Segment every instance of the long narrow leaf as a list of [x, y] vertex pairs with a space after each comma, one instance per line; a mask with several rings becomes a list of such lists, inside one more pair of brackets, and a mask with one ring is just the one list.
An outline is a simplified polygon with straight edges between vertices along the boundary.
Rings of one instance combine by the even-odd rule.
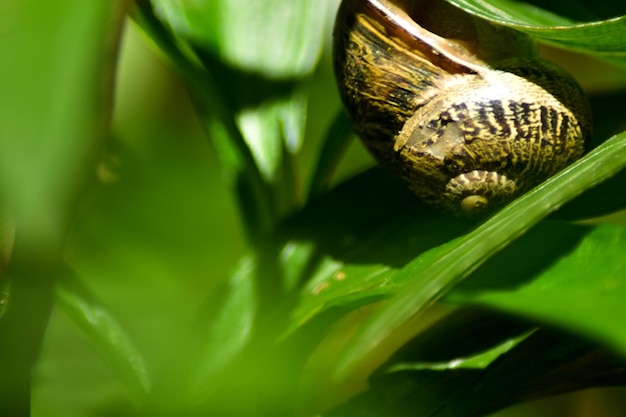
[[481, 264], [561, 205], [577, 196], [585, 190], [614, 175], [626, 165], [626, 132], [614, 137], [582, 159], [506, 207], [472, 232], [430, 252], [427, 258], [420, 257], [408, 264], [398, 273], [411, 278], [411, 282], [402, 291], [386, 303], [365, 323], [340, 358], [336, 374], [340, 378], [346, 376], [348, 372], [397, 327], [418, 315]]
[[574, 21], [538, 8], [530, 6], [526, 3], [503, 0], [494, 1], [474, 0], [448, 0], [452, 3], [466, 11], [498, 24], [508, 26], [526, 33], [542, 41], [551, 43], [563, 48], [574, 49], [603, 55], [623, 58], [626, 54], [626, 17], [617, 17], [601, 21], [587, 22]]
[[152, 0], [159, 18], [167, 24], [177, 36], [187, 39], [218, 56], [229, 65], [252, 72], [265, 74], [273, 78], [286, 78], [299, 77], [312, 71], [320, 55], [328, 0], [303, 0], [294, 2], [290, 0], [218, 0], [199, 2], [186, 2], [175, 0]]
[[151, 388], [151, 379], [143, 357], [125, 330], [112, 313], [105, 308], [72, 271], [68, 270], [65, 274], [61, 275], [56, 290], [56, 303], [82, 331], [95, 349], [100, 353], [127, 388], [134, 400], [138, 403], [142, 400]]
[[591, 229], [572, 251], [535, 276], [533, 280], [522, 286], [499, 287], [492, 285], [481, 285], [481, 270], [477, 271], [475, 279], [465, 282], [453, 291], [449, 299], [464, 303], [477, 303], [567, 328], [594, 338], [613, 347], [626, 354], [626, 330], [622, 318], [626, 313], [623, 300], [626, 295], [626, 229], [616, 225], [604, 224]]
[[133, 16], [139, 25], [167, 55], [179, 70], [194, 93], [207, 131], [214, 145], [226, 176], [232, 182], [239, 200], [239, 205], [249, 238], [254, 241], [262, 231], [269, 229], [274, 222], [274, 215], [268, 189], [252, 154], [235, 122], [235, 116], [220, 93], [216, 79], [195, 60], [193, 54], [189, 55], [180, 40], [175, 38], [156, 17], [148, 2], [139, 2]]
[[324, 415], [328, 417], [358, 416], [365, 417], [412, 417], [419, 416], [442, 417], [469, 417], [484, 416], [499, 409], [527, 400], [593, 387], [622, 384], [626, 381], [624, 370], [624, 360], [585, 341], [546, 329], [541, 329], [520, 340], [515, 340], [513, 348], [499, 357], [485, 368], [466, 369], [407, 369], [379, 375], [371, 381], [369, 390]]

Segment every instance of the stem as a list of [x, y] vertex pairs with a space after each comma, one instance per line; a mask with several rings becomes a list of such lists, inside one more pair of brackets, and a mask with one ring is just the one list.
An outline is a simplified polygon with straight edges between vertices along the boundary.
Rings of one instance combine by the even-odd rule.
[[58, 269], [57, 257], [52, 251], [42, 248], [23, 246], [18, 240], [12, 261], [7, 272], [10, 284], [10, 294], [6, 311], [0, 322], [0, 367], [0, 415], [15, 416], [30, 416], [30, 387], [31, 371], [40, 347], [52, 305], [54, 278]]
[[344, 111], [340, 111], [336, 116], [329, 128], [326, 134], [320, 154], [317, 160], [317, 165], [311, 180], [308, 198], [309, 200], [321, 194], [329, 188], [331, 181], [336, 169], [347, 150], [353, 138], [353, 132], [351, 123], [347, 115]]
[[[5, 223], [7, 210], [15, 217], [15, 245], [6, 273], [1, 276], [2, 284], [8, 284], [8, 296], [0, 301], [7, 303], [0, 320], [0, 416], [30, 416], [31, 371], [36, 362], [52, 306], [55, 278], [59, 274], [66, 235], [83, 189], [90, 179], [94, 161], [109, 123], [114, 65], [118, 39], [128, 0], [118, 0], [110, 2], [85, 2], [81, 8], [68, 0], [52, 6], [33, 0], [21, 2], [18, 15], [22, 24], [8, 30], [6, 45], [20, 49], [21, 56], [7, 61], [8, 74], [20, 80], [17, 85], [29, 84], [29, 69], [37, 67], [37, 76], [49, 81], [42, 91], [27, 88], [7, 89], [3, 83], [3, 91], [21, 105], [6, 108], [14, 113], [3, 119], [14, 122], [6, 131], [13, 132], [0, 140], [6, 171], [1, 185], [3, 218], [0, 223]], [[13, 233], [2, 230], [0, 253], [6, 255], [5, 239]], [[63, 59], [71, 55], [85, 54], [85, 60]], [[61, 88], [69, 78], [72, 87], [69, 91]], [[48, 17], [49, 10], [56, 12]], [[28, 145], [21, 148], [15, 144]]]

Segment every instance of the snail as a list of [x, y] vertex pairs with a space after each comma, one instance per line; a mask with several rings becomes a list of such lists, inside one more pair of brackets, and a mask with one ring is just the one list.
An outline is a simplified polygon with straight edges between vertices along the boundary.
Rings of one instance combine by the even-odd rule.
[[584, 153], [591, 130], [591, 112], [586, 96], [573, 78], [559, 67], [539, 58], [534, 43], [520, 32], [493, 24], [470, 15], [443, 1], [423, 0], [342, 0], [335, 24], [333, 46], [334, 69], [342, 100], [350, 116], [356, 132], [376, 159], [399, 173], [421, 200], [447, 211], [474, 214], [497, 208], [545, 180], [576, 160]]

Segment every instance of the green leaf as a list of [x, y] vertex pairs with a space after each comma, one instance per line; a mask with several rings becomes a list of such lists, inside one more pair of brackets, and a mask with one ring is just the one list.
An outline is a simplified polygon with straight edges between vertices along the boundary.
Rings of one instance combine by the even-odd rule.
[[249, 107], [243, 108], [236, 114], [236, 122], [247, 145], [264, 179], [271, 184], [278, 182], [281, 171], [283, 160], [290, 154], [295, 154], [300, 148], [304, 139], [305, 117], [307, 105], [307, 98], [305, 92], [297, 89], [285, 97], [268, 98], [256, 107]]
[[[415, 257], [422, 262], [440, 253], [437, 247], [463, 234], [475, 225], [475, 221], [452, 217], [434, 212], [424, 206], [408, 191], [403, 183], [377, 168], [357, 176], [311, 202], [307, 208], [295, 216], [282, 227], [285, 245], [291, 251], [304, 248], [308, 262], [305, 269], [310, 276], [301, 289], [298, 303], [292, 314], [287, 333], [293, 332], [314, 318], [334, 309], [338, 315], [366, 304], [382, 300], [402, 290], [413, 277], [400, 271]], [[505, 249], [503, 253], [489, 261], [489, 268], [481, 268], [482, 274], [490, 273], [491, 281], [514, 285], [532, 277], [552, 262], [567, 253], [589, 231], [589, 227], [551, 221], [542, 223]], [[570, 207], [566, 215], [570, 217], [578, 210], [588, 214], [597, 209], [597, 190], [602, 195], [614, 191], [612, 178], [608, 192], [603, 191], [602, 185], [590, 191], [592, 196], [576, 203], [579, 207]], [[505, 268], [511, 270], [504, 278], [500, 272]], [[292, 264], [287, 264], [284, 270], [289, 271]], [[301, 260], [296, 270], [303, 269]], [[302, 273], [292, 274], [302, 279]]]
[[[350, 204], [340, 204], [341, 211], [335, 208], [334, 217], [308, 234], [299, 230], [299, 226], [317, 224], [315, 214], [301, 213], [295, 221], [288, 223], [288, 230], [304, 242], [327, 249], [325, 256], [310, 256], [317, 260], [310, 279], [303, 288], [298, 306], [293, 312], [290, 332], [328, 311], [339, 309], [345, 313], [366, 304], [382, 300], [401, 291], [412, 277], [400, 271], [416, 256], [424, 261], [430, 257], [429, 250], [439, 254], [437, 247], [467, 231], [474, 223], [427, 210], [406, 190], [403, 184], [380, 175], [374, 170], [339, 187], [328, 195], [328, 209], [324, 203], [309, 208], [315, 212], [324, 213], [340, 201], [339, 196], [350, 200]], [[515, 285], [531, 277], [565, 253], [588, 232], [589, 227], [546, 220], [514, 242], [496, 257], [492, 258], [480, 271], [492, 281], [504, 285]], [[325, 240], [326, 229], [335, 231], [333, 236], [352, 236], [342, 238], [345, 248], [329, 243], [331, 234]], [[505, 266], [513, 271], [503, 277], [501, 273]], [[368, 207], [367, 211], [358, 212], [361, 207]], [[385, 216], [388, 211], [394, 212], [393, 216]]]
[[338, 361], [337, 376], [343, 376], [399, 326], [418, 315], [481, 264], [561, 205], [577, 196], [583, 191], [612, 176], [626, 165], [626, 132], [612, 138], [583, 158], [512, 203], [471, 232], [436, 248], [413, 260], [400, 270], [394, 279], [398, 281], [411, 280], [401, 291], [386, 303], [365, 322]]
[[95, 349], [107, 362], [125, 385], [135, 401], [139, 403], [143, 400], [151, 388], [152, 382], [143, 357], [136, 347], [127, 333], [117, 320], [99, 301], [80, 280], [69, 269], [66, 274], [61, 274], [56, 290], [56, 303], [84, 333]]
[[9, 205], [20, 227], [22, 239], [31, 239], [38, 245], [61, 238], [68, 204], [75, 198], [76, 189], [84, 181], [108, 126], [112, 88], [112, 73], [119, 27], [125, 2], [75, 2], [68, 0], [58, 2], [27, 0], [4, 3], [0, 14], [0, 48], [3, 58], [0, 67], [0, 176], [0, 196], [4, 205]]
[[[524, 320], [478, 307], [464, 306], [455, 309], [446, 316], [422, 331], [406, 343], [387, 360], [379, 369], [376, 374], [386, 373], [394, 366], [399, 363], [414, 362], [428, 363], [445, 362], [451, 362], [460, 358], [478, 357], [484, 353], [492, 351], [512, 340], [517, 340], [524, 335], [529, 335], [537, 329], [535, 325]], [[482, 367], [487, 367], [491, 362]]]
[[6, 307], [5, 303], [8, 292], [8, 283], [5, 275], [10, 262], [13, 250], [15, 235], [15, 227], [13, 219], [6, 213], [0, 212], [0, 319]]
[[[238, 263], [230, 276], [219, 285], [207, 298], [198, 320], [191, 328], [188, 336], [176, 343], [172, 353], [172, 359], [163, 369], [145, 406], [147, 415], [169, 411], [179, 413], [192, 407], [223, 390], [229, 381], [238, 376], [231, 375], [230, 371], [238, 366], [242, 353], [250, 341], [257, 314], [257, 291], [255, 287], [256, 261], [254, 256], [245, 256]], [[226, 401], [218, 397], [215, 402]]]
[[30, 372], [35, 362], [52, 304], [53, 286], [71, 218], [77, 207], [77, 202], [85, 184], [92, 179], [94, 165], [102, 141], [106, 137], [111, 109], [113, 73], [118, 40], [127, 1], [76, 1], [8, 0], [0, 4], [0, 92], [0, 198], [3, 217], [7, 211], [15, 222], [16, 242], [7, 276], [10, 286], [8, 307], [0, 322], [0, 369], [0, 415], [29, 415]]
[[[538, 273], [535, 278], [521, 286], [513, 285], [507, 288], [506, 284], [502, 285], [485, 284], [480, 270], [476, 271], [472, 279], [465, 282], [451, 294], [451, 300], [464, 303], [477, 303], [564, 327], [610, 345], [626, 354], [626, 329], [622, 319], [626, 314], [623, 300], [626, 295], [626, 260], [623, 255], [626, 251], [626, 229], [614, 225], [606, 224], [594, 228], [580, 241], [572, 251]], [[532, 258], [535, 254], [532, 250], [524, 255]]]
[[[519, 402], [591, 387], [621, 384], [626, 383], [623, 373], [624, 360], [598, 348], [587, 341], [574, 338], [569, 335], [543, 329], [533, 333], [517, 343], [513, 348], [482, 369], [406, 370], [389, 373], [385, 372], [378, 373], [371, 379], [369, 389], [348, 402], [325, 414], [324, 417], [334, 417], [356, 415], [366, 417], [384, 416], [399, 417], [429, 416], [434, 417], [465, 417], [482, 416]], [[393, 366], [393, 358], [387, 366]]]
[[249, 72], [262, 74], [271, 78], [288, 78], [299, 77], [311, 73], [320, 56], [328, 4], [328, 0], [220, 0], [206, 1], [152, 0], [157, 14], [172, 30], [176, 35], [188, 40], [193, 44], [210, 51], [228, 65]]
[[328, 0], [309, 0], [296, 2], [285, 0], [223, 0], [207, 2], [184, 2], [168, 0], [152, 0], [157, 16], [170, 27], [175, 36], [189, 43], [198, 50], [201, 58], [210, 72], [217, 72], [222, 94], [231, 105], [235, 120], [264, 180], [271, 184], [277, 183], [283, 167], [283, 161], [300, 148], [304, 135], [304, 116], [306, 112], [306, 96], [301, 88], [292, 88], [285, 92], [285, 86], [275, 85], [272, 80], [301, 78], [311, 73], [315, 67], [321, 53], [327, 13]]
[[[263, 178], [253, 155], [236, 123], [235, 112], [221, 89], [225, 85], [220, 85], [215, 77], [203, 67], [196, 56], [158, 20], [154, 14], [149, 2], [138, 2], [132, 16], [138, 24], [146, 33], [167, 55], [184, 78], [195, 97], [200, 117], [212, 141], [226, 178], [230, 181], [238, 198], [239, 206], [248, 237], [252, 241], [271, 228], [274, 222], [273, 205], [268, 187]], [[232, 88], [233, 84], [222, 83]], [[273, 138], [279, 142], [281, 138]]]
[[[215, 2], [193, 5], [170, 0], [153, 2], [155, 15], [148, 2], [138, 4], [137, 20], [174, 62], [185, 77], [196, 100], [201, 118], [216, 149], [226, 175], [235, 189], [248, 232], [254, 242], [272, 229], [277, 219], [294, 209], [297, 197], [293, 157], [300, 149], [304, 139], [308, 94], [301, 81], [315, 68], [322, 46], [321, 30], [325, 27], [318, 20], [326, 17], [326, 2], [279, 2], [274, 0], [262, 2]], [[260, 7], [270, 12], [248, 14]], [[284, 28], [299, 28], [294, 32], [283, 32]], [[236, 31], [239, 38], [230, 37], [230, 31]], [[277, 11], [288, 13], [287, 18]], [[277, 20], [282, 22], [279, 30]]]
[[192, 388], [194, 397], [205, 397], [219, 386], [221, 372], [229, 366], [245, 347], [251, 336], [256, 315], [257, 305], [254, 283], [255, 261], [250, 257], [244, 257], [239, 263], [232, 275], [221, 290], [214, 293], [207, 302], [203, 318], [198, 325], [198, 332], [193, 339], [198, 353], [197, 359], [189, 362], [192, 372]]
[[[396, 278], [397, 271], [416, 256], [453, 238], [469, 228], [475, 221], [451, 217], [427, 208], [407, 189], [406, 185], [380, 168], [374, 168], [359, 175], [311, 201], [303, 211], [293, 216], [279, 228], [278, 239], [283, 241], [283, 247], [308, 248], [308, 263], [304, 269], [306, 273], [299, 276], [300, 284], [297, 304], [292, 313], [286, 335], [296, 330], [316, 317], [336, 308], [348, 311], [368, 303], [382, 299], [402, 288], [405, 282]], [[287, 271], [291, 268], [292, 264], [284, 266]]]
[[395, 363], [387, 369], [388, 373], [407, 371], [434, 370], [438, 371], [456, 369], [484, 369], [498, 358], [512, 349], [532, 334], [534, 330], [515, 337], [510, 338], [484, 352], [481, 352], [471, 356], [458, 358], [443, 362], [403, 362]]
[[622, 60], [626, 55], [626, 17], [619, 17], [605, 20], [586, 23], [581, 23], [541, 9], [524, 2], [516, 2], [508, 0], [447, 0], [470, 13], [498, 24], [507, 26], [524, 32], [541, 41], [553, 44], [559, 47], [598, 54], [607, 57], [618, 57]]

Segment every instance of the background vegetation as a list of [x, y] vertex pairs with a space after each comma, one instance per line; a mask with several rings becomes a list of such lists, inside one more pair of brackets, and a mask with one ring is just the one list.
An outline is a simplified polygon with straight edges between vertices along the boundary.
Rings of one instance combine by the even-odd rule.
[[46, 416], [198, 415], [451, 416], [499, 415], [623, 416], [623, 388], [597, 389], [499, 410], [529, 400], [580, 389], [624, 385], [626, 266], [625, 193], [626, 138], [623, 111], [626, 53], [626, 13], [619, 5], [580, 0], [572, 2], [451, 1], [468, 11], [525, 32], [546, 44], [543, 51], [575, 75], [590, 94], [595, 116], [594, 149], [581, 161], [487, 220], [457, 219], [422, 206], [403, 186], [378, 168], [352, 134], [341, 110], [331, 71], [329, 44], [336, 1], [309, 0], [97, 2], [11, 0], [0, 5], [0, 190], [5, 211], [2, 239], [4, 266], [0, 323], [0, 414]]

